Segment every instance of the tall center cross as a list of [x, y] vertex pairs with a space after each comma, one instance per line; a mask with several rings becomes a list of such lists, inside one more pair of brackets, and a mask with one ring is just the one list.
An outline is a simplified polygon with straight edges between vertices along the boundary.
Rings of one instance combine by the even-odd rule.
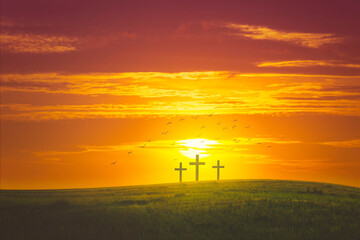
[[196, 155], [196, 161], [194, 162], [190, 162], [189, 165], [195, 165], [196, 167], [196, 181], [199, 181], [199, 165], [205, 165], [205, 162], [199, 162], [199, 155]]
[[221, 179], [220, 178], [220, 168], [224, 168], [224, 166], [220, 166], [220, 160], [217, 160], [217, 166], [212, 166], [212, 168], [217, 168], [217, 180]]
[[182, 172], [183, 170], [187, 170], [187, 168], [182, 168], [182, 162], [180, 162], [180, 167], [179, 168], [175, 168], [176, 171], [179, 171], [179, 182], [182, 182]]

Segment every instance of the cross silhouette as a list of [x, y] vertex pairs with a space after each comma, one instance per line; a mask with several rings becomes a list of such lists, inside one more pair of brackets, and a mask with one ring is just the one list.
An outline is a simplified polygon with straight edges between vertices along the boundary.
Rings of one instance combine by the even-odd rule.
[[195, 165], [196, 167], [196, 181], [199, 181], [199, 165], [205, 165], [205, 162], [199, 162], [199, 155], [196, 155], [196, 162], [190, 162], [189, 165]]
[[180, 162], [180, 167], [179, 168], [175, 168], [176, 171], [179, 171], [179, 182], [182, 182], [182, 172], [183, 170], [187, 170], [187, 168], [182, 168], [182, 162]]
[[220, 178], [220, 168], [224, 168], [224, 166], [220, 166], [220, 160], [217, 160], [217, 166], [212, 166], [212, 168], [217, 168], [217, 180], [221, 179]]

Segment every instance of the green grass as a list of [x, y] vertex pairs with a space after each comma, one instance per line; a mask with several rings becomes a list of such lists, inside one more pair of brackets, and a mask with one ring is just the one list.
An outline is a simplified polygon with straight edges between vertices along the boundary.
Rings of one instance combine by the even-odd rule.
[[360, 188], [329, 184], [292, 181], [262, 180], [234, 180], [230, 181], [189, 183], [90, 189], [59, 190], [20, 191], [4, 190], [0, 191], [0, 240], [13, 239], [143, 239], [273, 239], [360, 239]]

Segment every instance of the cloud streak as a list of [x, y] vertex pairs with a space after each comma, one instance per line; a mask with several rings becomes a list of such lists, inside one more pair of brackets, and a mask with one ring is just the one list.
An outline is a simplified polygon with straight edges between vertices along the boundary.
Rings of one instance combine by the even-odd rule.
[[[297, 74], [250, 74], [231, 72], [186, 72], [174, 73], [152, 72], [129, 72], [127, 73], [111, 73], [105, 74], [95, 73], [75, 75], [68, 75], [56, 73], [32, 74], [6, 74], [2, 76], [2, 86], [1, 91], [8, 96], [16, 95], [17, 101], [2, 102], [2, 119], [15, 120], [37, 120], [60, 119], [93, 118], [119, 118], [155, 115], [199, 114], [208, 114], [215, 111], [219, 114], [262, 114], [285, 113], [310, 113], [353, 115], [360, 115], [360, 105], [358, 76], [305, 75]], [[56, 103], [46, 104], [48, 96], [57, 99]], [[31, 100], [37, 96], [42, 98], [42, 103]], [[22, 98], [22, 94], [30, 97]], [[61, 101], [66, 98], [66, 102]], [[75, 103], [72, 99], [77, 99]]]
[[311, 48], [318, 48], [325, 44], [331, 44], [343, 42], [343, 38], [335, 36], [334, 34], [328, 33], [313, 33], [293, 32], [289, 32], [277, 30], [262, 26], [247, 25], [243, 24], [228, 23], [223, 26], [236, 32], [232, 32], [231, 35], [244, 37], [256, 40], [267, 40], [287, 42], [298, 45]]
[[332, 141], [320, 143], [320, 144], [327, 145], [340, 148], [360, 148], [360, 139], [353, 139], [355, 140], [339, 141]]
[[74, 51], [78, 50], [78, 46], [81, 44], [78, 38], [63, 36], [54, 36], [38, 34], [13, 34], [3, 33], [0, 35], [1, 47], [2, 51], [18, 53], [34, 53], [38, 54], [49, 53], [58, 53]]
[[360, 68], [360, 64], [356, 64], [340, 63], [335, 61], [315, 60], [294, 60], [290, 61], [270, 62], [264, 62], [256, 65], [259, 67], [275, 67], [279, 68], [284, 67], [313, 67], [317, 66], [326, 67], [335, 67], [356, 68]]
[[176, 80], [184, 81], [195, 80], [200, 78], [205, 79], [212, 77], [215, 79], [222, 73], [213, 73], [213, 77], [206, 73], [188, 73], [181, 74], [177, 73], [173, 74], [165, 73], [145, 73], [141, 73], [95, 74], [73, 75], [63, 75], [55, 73], [43, 74], [13, 74], [3, 75], [2, 80], [2, 91], [11, 91], [53, 93], [73, 94], [82, 95], [102, 95], [125, 96], [139, 96], [148, 98], [157, 97], [172, 97], [176, 96], [197, 98], [200, 97], [198, 90], [193, 90], [169, 87], [168, 84], [163, 84], [164, 79], [177, 81]]

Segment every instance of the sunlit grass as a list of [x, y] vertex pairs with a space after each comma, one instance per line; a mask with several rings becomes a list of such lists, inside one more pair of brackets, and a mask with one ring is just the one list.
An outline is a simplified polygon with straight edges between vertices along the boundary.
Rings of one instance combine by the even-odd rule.
[[306, 182], [261, 180], [230, 181], [171, 184], [110, 188], [67, 190], [29, 191], [0, 191], [0, 232], [3, 239], [328, 239], [353, 239], [360, 235], [360, 189], [338, 185]]

